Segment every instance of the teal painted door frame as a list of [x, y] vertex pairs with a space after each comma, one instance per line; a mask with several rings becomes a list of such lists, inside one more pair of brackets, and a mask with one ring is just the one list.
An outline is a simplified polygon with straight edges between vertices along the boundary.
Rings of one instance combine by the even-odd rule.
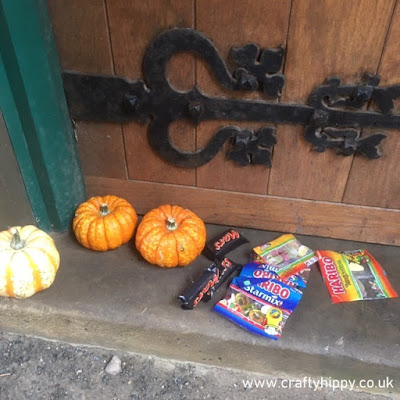
[[0, 106], [20, 169], [37, 224], [40, 228], [49, 231], [63, 231], [69, 228], [75, 210], [78, 204], [86, 199], [86, 192], [79, 161], [76, 142], [64, 95], [60, 67], [46, 2], [42, 0], [5, 0], [0, 2]]

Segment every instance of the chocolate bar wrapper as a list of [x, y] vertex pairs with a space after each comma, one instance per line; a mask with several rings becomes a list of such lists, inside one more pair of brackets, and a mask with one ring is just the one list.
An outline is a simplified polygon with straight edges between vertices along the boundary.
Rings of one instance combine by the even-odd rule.
[[210, 266], [206, 268], [198, 279], [185, 291], [183, 295], [179, 296], [182, 308], [187, 309], [192, 309], [202, 300], [206, 302], [210, 300], [216, 291], [228, 278], [232, 273], [240, 269], [242, 266], [233, 262], [227, 258], [222, 259], [224, 260], [217, 260]]
[[230, 229], [208, 241], [203, 252], [210, 260], [223, 259], [225, 255], [232, 251], [241, 245], [249, 241], [235, 229]]
[[316, 253], [321, 273], [330, 295], [333, 303], [363, 300], [369, 300], [398, 297], [398, 295], [391, 285], [384, 270], [378, 262], [366, 249], [340, 253], [332, 251], [317, 251]]
[[233, 280], [224, 299], [220, 301], [214, 306], [213, 310], [245, 329], [251, 332], [277, 341], [281, 336], [283, 328], [292, 311], [277, 307], [259, 297], [253, 295], [235, 285]]
[[178, 297], [181, 302], [181, 307], [184, 309], [193, 309], [200, 302], [203, 297], [216, 282], [218, 277], [218, 267], [214, 262], [212, 265], [206, 268], [203, 272], [196, 280], [183, 294]]
[[227, 258], [223, 258], [225, 259], [221, 261], [219, 260], [215, 260], [215, 263], [217, 266], [219, 274], [218, 281], [214, 285], [208, 292], [204, 294], [203, 299], [204, 302], [208, 302], [213, 297], [215, 293], [228, 279], [230, 277], [234, 274], [240, 271], [242, 267], [242, 265], [233, 262]]

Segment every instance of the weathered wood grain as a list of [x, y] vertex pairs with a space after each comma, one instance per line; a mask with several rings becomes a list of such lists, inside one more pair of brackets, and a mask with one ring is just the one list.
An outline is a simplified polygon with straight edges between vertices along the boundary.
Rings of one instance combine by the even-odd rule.
[[[138, 0], [108, 0], [107, 7], [112, 47], [116, 74], [132, 79], [143, 79], [142, 62], [145, 51], [149, 44], [162, 30], [173, 27], [194, 27], [194, 9], [193, 0], [155, 0], [144, 3]], [[165, 162], [152, 150], [148, 142], [147, 135], [148, 125], [141, 125], [134, 122], [123, 126], [128, 172], [129, 178], [151, 181], [175, 183], [189, 185], [195, 185], [195, 170], [179, 168]], [[171, 60], [168, 76], [174, 86], [181, 88], [191, 88], [194, 84], [194, 73], [195, 69], [193, 56], [186, 54], [182, 54]], [[171, 133], [174, 143], [180, 148], [193, 151], [195, 147], [195, 127], [183, 122], [178, 122]]]
[[[82, 2], [78, 0], [48, 0], [48, 4], [62, 69], [89, 73], [113, 75], [113, 65], [105, 5], [103, 0], [86, 0]], [[83, 172], [92, 175], [119, 178], [126, 178], [125, 156], [121, 124], [100, 124], [89, 122], [77, 122], [75, 128], [78, 144], [79, 154]]]
[[126, 181], [108, 178], [86, 177], [86, 183], [89, 194], [100, 194], [113, 193], [124, 197], [129, 200], [139, 214], [143, 215], [150, 210], [162, 204], [176, 204], [191, 209], [205, 221], [211, 223], [255, 228], [280, 232], [288, 232], [318, 236], [395, 245], [400, 245], [400, 210], [389, 210], [378, 208], [348, 205], [318, 201], [295, 199], [242, 193], [155, 183], [150, 182]]
[[[362, 0], [358, 1], [336, 0], [294, 0], [291, 14], [285, 71], [287, 81], [283, 92], [282, 101], [305, 103], [312, 90], [323, 82], [329, 76], [338, 75], [345, 82], [355, 82], [366, 71], [374, 73], [377, 69], [390, 20], [393, 4], [393, 0]], [[328, 150], [323, 153], [313, 152], [310, 144], [302, 138], [302, 128], [286, 126], [278, 130], [278, 144], [275, 148], [268, 193], [272, 195], [299, 198], [340, 202], [342, 199], [353, 157], [338, 156]], [[356, 183], [358, 188], [363, 183]]]
[[110, 74], [113, 72], [112, 60], [106, 12], [104, 4], [104, 0], [86, 0], [83, 2], [79, 0], [47, 0], [60, 60], [63, 69], [72, 70], [89, 73]]
[[119, 124], [87, 122], [79, 122], [76, 126], [76, 130], [78, 134], [78, 148], [82, 166], [82, 171], [84, 175], [104, 176], [105, 177], [127, 179], [126, 172], [124, 147], [121, 127]]
[[[175, 203], [191, 208], [208, 222], [363, 241], [400, 245], [400, 195], [398, 154], [400, 149], [399, 132], [391, 132], [383, 144], [384, 156], [379, 160], [368, 161], [360, 157], [348, 158], [336, 156], [330, 151], [316, 154], [302, 136], [303, 128], [283, 125], [278, 128], [278, 143], [274, 150], [272, 170], [259, 166], [239, 167], [226, 159], [224, 150], [208, 164], [196, 170], [177, 168], [161, 160], [148, 144], [147, 127], [133, 123], [121, 127], [117, 124], [77, 123], [78, 145], [89, 194], [115, 193], [129, 199], [141, 214], [163, 203]], [[195, 27], [211, 39], [232, 69], [229, 53], [231, 47], [254, 42], [261, 47], [276, 47], [283, 44], [287, 50], [285, 69], [286, 83], [281, 101], [305, 103], [312, 90], [331, 75], [338, 75], [346, 82], [356, 82], [363, 72], [376, 72], [378, 68], [384, 84], [400, 83], [397, 72], [400, 61], [400, 10], [396, 8], [385, 47], [385, 40], [396, 0], [323, 0], [232, 0], [228, 3], [222, 0], [155, 0], [144, 3], [138, 0], [48, 0], [57, 43], [63, 68], [92, 73], [115, 74], [134, 79], [143, 78], [142, 63], [145, 50], [151, 40], [162, 30], [171, 27]], [[188, 54], [180, 54], [173, 58], [167, 71], [172, 85], [181, 90], [190, 90], [195, 83], [208, 95], [261, 99], [260, 94], [238, 93], [234, 94], [221, 88], [201, 59]], [[182, 149], [191, 151], [204, 145], [224, 121], [204, 122], [196, 128], [184, 120], [172, 125], [171, 136], [174, 144]], [[261, 124], [236, 124], [256, 130]], [[127, 170], [130, 180], [125, 180]]]
[[[362, 157], [355, 157], [350, 174], [343, 200], [346, 203], [358, 204], [388, 208], [400, 208], [400, 130], [395, 131], [387, 131], [387, 137], [382, 143], [382, 151], [383, 155], [380, 159], [371, 161], [367, 160]], [[400, 6], [397, 4], [386, 44], [384, 50], [378, 73], [381, 75], [381, 85], [389, 85], [400, 84], [399, 68], [400, 64]], [[395, 105], [394, 113], [400, 113], [400, 108], [398, 100]], [[368, 130], [363, 133], [368, 135]]]
[[[196, 28], [209, 37], [217, 47], [222, 57], [229, 62], [230, 47], [240, 47], [250, 43], [256, 43], [260, 48], [285, 46], [289, 18], [290, 0], [232, 0], [228, 2], [221, 0], [196, 0]], [[202, 187], [262, 194], [266, 193], [269, 174], [270, 170], [264, 166], [241, 167], [230, 161], [226, 161], [225, 154], [230, 145], [226, 145], [224, 149], [210, 162], [197, 170], [197, 186]], [[259, 94], [244, 92], [233, 93], [222, 88], [210, 73], [208, 67], [199, 59], [197, 63], [197, 82], [202, 91], [210, 95], [232, 97], [262, 98]], [[210, 121], [197, 126], [197, 144], [199, 148], [204, 146], [220, 126], [232, 124], [232, 121]], [[236, 123], [234, 124], [243, 127], [256, 129], [267, 124], [253, 123]]]

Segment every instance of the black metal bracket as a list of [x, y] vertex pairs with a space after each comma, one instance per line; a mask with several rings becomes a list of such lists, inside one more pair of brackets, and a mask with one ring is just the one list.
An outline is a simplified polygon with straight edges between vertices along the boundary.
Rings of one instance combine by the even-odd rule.
[[[285, 80], [281, 72], [284, 56], [284, 48], [261, 50], [254, 44], [232, 49], [231, 55], [238, 68], [231, 74], [212, 42], [196, 30], [175, 28], [161, 33], [148, 47], [143, 60], [144, 80], [129, 81], [121, 77], [90, 75], [67, 71], [63, 73], [64, 86], [71, 117], [77, 120], [107, 121], [124, 123], [134, 120], [144, 123], [150, 120], [148, 135], [151, 146], [163, 159], [181, 167], [198, 167], [210, 161], [219, 151], [225, 142], [230, 140], [233, 146], [226, 156], [240, 165], [257, 164], [271, 165], [271, 148], [277, 143], [274, 126], [267, 126], [256, 132], [241, 129], [234, 125], [220, 128], [203, 149], [193, 152], [183, 151], [173, 145], [169, 135], [169, 124], [180, 119], [189, 119], [195, 124], [208, 120], [223, 120], [294, 124], [305, 125], [304, 137], [319, 153], [333, 147], [339, 155], [348, 156], [358, 152], [371, 159], [380, 157], [379, 143], [386, 137], [382, 132], [361, 137], [361, 129], [367, 127], [393, 129], [400, 129], [400, 115], [393, 115], [393, 101], [400, 97], [400, 85], [379, 88], [379, 76], [367, 74], [359, 85], [342, 85], [338, 77], [329, 78], [326, 83], [316, 88], [310, 95], [309, 105], [278, 103]], [[166, 74], [166, 66], [172, 55], [181, 51], [195, 52], [207, 62], [219, 83], [230, 90], [261, 90], [268, 97], [269, 101], [220, 98], [207, 96], [196, 86], [189, 92], [176, 91], [169, 83]], [[364, 111], [369, 101], [374, 102], [379, 112]]]

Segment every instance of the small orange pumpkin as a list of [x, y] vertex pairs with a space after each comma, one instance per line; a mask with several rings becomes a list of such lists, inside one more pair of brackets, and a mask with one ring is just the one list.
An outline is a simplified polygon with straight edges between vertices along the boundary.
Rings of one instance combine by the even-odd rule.
[[206, 239], [206, 229], [202, 220], [195, 214], [191, 211], [176, 205], [163, 205], [147, 213], [143, 218], [138, 227], [135, 242], [137, 248], [141, 254], [149, 263], [168, 268], [179, 266], [185, 266], [198, 257], [202, 251], [204, 247]]
[[124, 199], [112, 195], [108, 195], [103, 197], [97, 196], [90, 199], [78, 206], [73, 221], [73, 230], [76, 238], [80, 244], [87, 248], [98, 251], [105, 251], [117, 248], [123, 244], [127, 243], [133, 236], [137, 222], [137, 216], [136, 212], [129, 202]]

